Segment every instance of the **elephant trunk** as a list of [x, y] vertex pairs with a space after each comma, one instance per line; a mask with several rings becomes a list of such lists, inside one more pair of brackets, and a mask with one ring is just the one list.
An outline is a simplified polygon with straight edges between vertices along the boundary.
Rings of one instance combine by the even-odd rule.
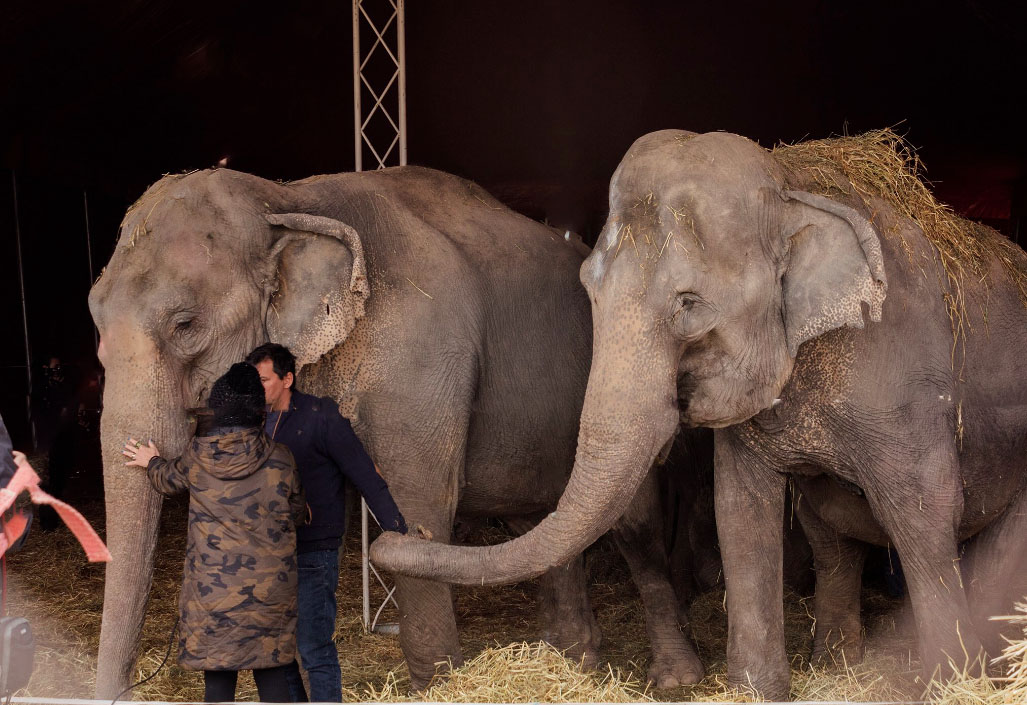
[[152, 438], [164, 457], [176, 457], [185, 446], [187, 426], [180, 396], [174, 392], [175, 376], [164, 370], [154, 349], [144, 340], [140, 346], [121, 340], [121, 350], [114, 360], [103, 360], [107, 371], [101, 427], [106, 514], [106, 541], [113, 558], [106, 568], [104, 600], [95, 692], [97, 699], [111, 699], [131, 684], [153, 572], [153, 561], [162, 501], [161, 495], [153, 489], [144, 469], [126, 466], [122, 450], [129, 436], [145, 441]]
[[579, 429], [578, 447], [572, 475], [555, 511], [548, 515], [535, 529], [507, 543], [486, 547], [455, 547], [420, 541], [387, 532], [372, 545], [371, 557], [375, 564], [388, 570], [410, 576], [468, 585], [491, 585], [515, 582], [539, 575], [550, 568], [567, 562], [607, 531], [626, 510], [659, 451], [672, 438], [678, 426], [679, 415], [676, 400], [676, 356], [672, 344], [662, 349], [656, 337], [641, 331], [624, 330], [624, 325], [607, 327], [594, 325], [594, 356]]

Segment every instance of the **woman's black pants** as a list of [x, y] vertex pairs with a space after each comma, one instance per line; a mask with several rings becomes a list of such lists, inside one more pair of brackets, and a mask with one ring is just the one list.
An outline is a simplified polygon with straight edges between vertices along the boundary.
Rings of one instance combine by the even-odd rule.
[[[257, 689], [260, 702], [281, 703], [291, 702], [286, 673], [289, 666], [279, 666], [271, 668], [253, 669], [253, 674]], [[223, 670], [219, 671], [204, 671], [205, 691], [205, 702], [230, 702], [235, 700], [235, 692], [237, 681], [238, 671], [232, 670]]]

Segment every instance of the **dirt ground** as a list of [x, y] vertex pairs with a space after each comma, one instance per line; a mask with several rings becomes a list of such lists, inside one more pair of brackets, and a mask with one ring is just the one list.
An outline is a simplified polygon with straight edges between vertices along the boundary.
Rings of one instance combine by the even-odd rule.
[[[52, 532], [34, 531], [24, 550], [9, 558], [9, 614], [28, 617], [37, 638], [36, 669], [24, 695], [77, 698], [92, 696], [103, 599], [103, 565], [90, 565], [68, 531], [62, 527]], [[809, 600], [790, 593], [785, 604], [788, 645], [793, 665], [793, 695], [806, 699], [917, 699], [920, 689], [914, 680], [918, 665], [909, 632], [900, 616], [902, 602], [869, 590], [864, 599], [869, 651], [863, 664], [813, 671], [807, 666], [812, 624]], [[347, 699], [374, 699], [387, 683], [398, 685], [398, 695], [407, 695], [408, 677], [396, 637], [364, 633], [361, 626], [361, 586], [359, 533], [351, 530], [346, 546], [338, 594], [339, 608], [336, 636]], [[587, 553], [591, 600], [604, 635], [601, 670], [608, 666], [636, 679], [644, 679], [649, 658], [642, 608], [623, 561], [610, 542], [602, 540]], [[464, 656], [469, 659], [488, 648], [537, 639], [540, 631], [535, 616], [536, 585], [533, 581], [499, 588], [456, 588], [454, 594]], [[154, 673], [166, 653], [175, 617], [185, 544], [186, 498], [176, 498], [165, 503], [153, 582], [137, 668], [138, 681]], [[688, 700], [726, 697], [723, 680], [727, 622], [721, 590], [698, 596], [690, 610], [694, 638], [710, 675], [698, 686], [648, 692], [658, 700]], [[173, 700], [202, 698], [202, 675], [178, 668], [173, 648], [171, 657], [157, 675], [134, 691], [138, 699]], [[97, 498], [77, 504], [98, 529], [103, 527], [103, 502]], [[257, 698], [251, 677], [243, 675], [237, 696], [241, 701]], [[475, 537], [479, 541], [502, 540], [501, 529], [491, 528]], [[373, 610], [380, 604], [385, 592], [375, 583]], [[381, 616], [384, 623], [396, 620], [390, 607]]]

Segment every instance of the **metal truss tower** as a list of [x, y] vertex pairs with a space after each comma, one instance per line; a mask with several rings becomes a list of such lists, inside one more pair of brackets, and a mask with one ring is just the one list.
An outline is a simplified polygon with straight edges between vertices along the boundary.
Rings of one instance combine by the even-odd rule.
[[[353, 14], [353, 75], [354, 109], [355, 167], [358, 172], [364, 169], [365, 148], [370, 154], [370, 168], [378, 169], [407, 163], [405, 27], [405, 0], [352, 0]], [[362, 50], [362, 35], [372, 39], [366, 52]]]
[[[369, 169], [378, 169], [407, 164], [405, 21], [405, 0], [352, 0], [354, 132], [355, 171], [365, 170], [365, 155]], [[395, 587], [388, 585], [369, 560], [369, 509], [361, 499], [361, 525], [363, 606], [362, 619], [364, 630], [398, 634], [398, 624], [377, 624], [381, 613], [390, 602], [399, 609], [394, 597]], [[371, 618], [370, 577], [372, 573], [386, 591], [386, 597]]]

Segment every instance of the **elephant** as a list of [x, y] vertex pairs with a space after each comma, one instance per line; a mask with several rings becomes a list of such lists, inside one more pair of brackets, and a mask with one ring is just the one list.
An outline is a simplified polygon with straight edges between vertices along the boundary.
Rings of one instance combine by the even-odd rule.
[[[663, 509], [665, 541], [670, 569], [670, 577], [681, 611], [687, 612], [694, 598], [703, 593], [723, 587], [723, 569], [717, 537], [714, 508], [713, 430], [701, 428], [680, 428], [666, 459], [657, 465]], [[786, 500], [783, 522], [784, 547], [783, 560], [784, 585], [800, 595], [812, 595], [813, 575], [812, 551], [791, 504]]]
[[[867, 544], [891, 545], [902, 558], [925, 679], [978, 664], [983, 645], [991, 653], [1002, 643], [988, 616], [1002, 613], [1027, 592], [1027, 371], [1020, 348], [1027, 325], [1027, 255], [996, 231], [970, 224], [942, 208], [908, 168], [868, 168], [860, 144], [882, 165], [903, 160], [894, 136], [817, 142], [769, 151], [739, 135], [668, 130], [644, 135], [632, 145], [611, 178], [609, 218], [580, 275], [592, 303], [594, 348], [573, 473], [557, 508], [529, 534], [487, 549], [454, 549], [403, 537], [380, 537], [372, 547], [372, 559], [390, 571], [459, 583], [516, 581], [560, 561], [592, 540], [630, 503], [634, 486], [680, 425], [714, 429], [716, 518], [726, 583], [728, 683], [775, 700], [788, 697], [790, 676], [783, 633], [781, 521], [788, 480], [797, 488], [796, 510], [813, 548], [816, 576], [814, 657], [838, 648], [855, 653], [860, 641], [859, 574]], [[957, 546], [972, 537], [962, 558]]]
[[[101, 338], [98, 354], [107, 372], [102, 427], [108, 542], [114, 558], [107, 570], [96, 689], [97, 697], [109, 698], [126, 686], [134, 663], [149, 589], [161, 499], [141, 474], [123, 467], [119, 450], [127, 437], [152, 438], [166, 456], [180, 454], [190, 434], [186, 410], [204, 404], [212, 380], [255, 346], [269, 340], [288, 346], [297, 358], [302, 389], [336, 399], [383, 475], [408, 523], [447, 543], [457, 516], [500, 518], [526, 532], [555, 506], [572, 468], [578, 421], [591, 359], [590, 307], [576, 275], [588, 249], [577, 239], [514, 213], [473, 183], [428, 168], [402, 167], [379, 171], [319, 176], [286, 184], [223, 168], [161, 178], [126, 212], [112, 258], [89, 294], [89, 306]], [[664, 553], [654, 549], [662, 532], [654, 481], [649, 481], [614, 530], [645, 603], [653, 653], [652, 678], [665, 685], [699, 680], [703, 669], [692, 645], [678, 627]], [[441, 663], [462, 662], [449, 584], [400, 577], [397, 582], [401, 644], [415, 689], [425, 686]], [[596, 659], [600, 634], [587, 597], [581, 552], [544, 574], [541, 622], [550, 643], [590, 662]]]
[[668, 558], [670, 578], [681, 610], [687, 611], [694, 597], [723, 585], [723, 569], [716, 536], [713, 495], [713, 433], [707, 429], [684, 429], [679, 432], [663, 462], [656, 465], [660, 484], [660, 493], [663, 504], [664, 536]]

